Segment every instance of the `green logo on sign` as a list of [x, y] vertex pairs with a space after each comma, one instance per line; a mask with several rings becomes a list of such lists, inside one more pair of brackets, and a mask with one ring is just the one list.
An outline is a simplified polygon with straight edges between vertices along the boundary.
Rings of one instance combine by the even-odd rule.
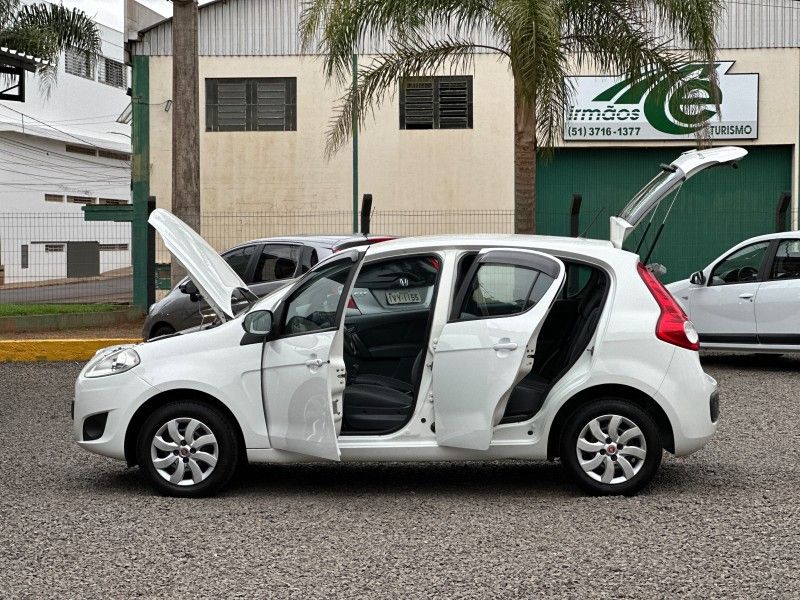
[[689, 63], [678, 69], [678, 78], [648, 73], [626, 79], [605, 90], [592, 100], [599, 102], [610, 102], [616, 105], [639, 105], [643, 102], [644, 115], [649, 123], [656, 129], [666, 134], [679, 135], [694, 133], [703, 127], [704, 123], [716, 114], [715, 101], [722, 103], [722, 93], [719, 87], [711, 81], [709, 76], [712, 68], [716, 69], [719, 65], [710, 65], [703, 63]]

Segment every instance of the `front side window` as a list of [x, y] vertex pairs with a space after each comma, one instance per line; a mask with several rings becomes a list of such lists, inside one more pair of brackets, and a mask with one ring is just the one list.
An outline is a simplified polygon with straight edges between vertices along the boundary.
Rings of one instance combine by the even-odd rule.
[[438, 76], [436, 77], [408, 77], [400, 81], [400, 129], [471, 129], [473, 125], [472, 76]]
[[745, 247], [735, 252], [724, 259], [715, 267], [711, 275], [709, 285], [726, 285], [742, 283], [749, 283], [757, 281], [759, 272], [764, 256], [770, 242], [760, 242]]
[[309, 275], [307, 280], [295, 291], [286, 303], [283, 331], [284, 335], [294, 335], [329, 329], [336, 327], [343, 291], [355, 263], [350, 260], [338, 260], [333, 263]]
[[478, 318], [507, 316], [522, 313], [535, 305], [548, 290], [554, 279], [538, 270], [524, 266], [489, 263], [483, 263], [479, 268], [470, 282], [458, 315], [459, 321]]
[[778, 246], [777, 250], [770, 273], [769, 280], [777, 280], [796, 279], [800, 278], [800, 240], [784, 240]]
[[215, 78], [206, 80], [206, 131], [212, 132], [239, 131], [296, 131], [296, 78]]
[[223, 257], [226, 261], [241, 278], [246, 281], [248, 267], [251, 259], [257, 247], [256, 245], [250, 245], [232, 251], [223, 255]]
[[293, 277], [296, 270], [299, 250], [299, 246], [273, 245], [265, 245], [257, 262], [254, 276], [253, 283], [263, 283], [287, 279]]

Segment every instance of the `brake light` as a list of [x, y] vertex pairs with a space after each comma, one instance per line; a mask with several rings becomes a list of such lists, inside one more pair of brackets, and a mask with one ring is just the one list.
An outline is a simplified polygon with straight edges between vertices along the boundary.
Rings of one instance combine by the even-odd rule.
[[692, 323], [674, 298], [659, 280], [642, 264], [638, 262], [637, 267], [639, 275], [658, 304], [661, 313], [656, 326], [656, 336], [663, 341], [681, 347], [695, 351], [699, 351], [699, 337]]
[[354, 299], [351, 295], [350, 297], [347, 304], [347, 309], [353, 309], [357, 310], [361, 312]]

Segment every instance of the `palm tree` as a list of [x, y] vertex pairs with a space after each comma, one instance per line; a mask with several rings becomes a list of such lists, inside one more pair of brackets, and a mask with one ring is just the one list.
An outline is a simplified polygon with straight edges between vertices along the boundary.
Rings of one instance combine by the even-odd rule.
[[0, 0], [0, 46], [9, 47], [48, 61], [39, 69], [38, 74], [44, 90], [48, 92], [56, 77], [59, 55], [71, 46], [86, 53], [87, 59], [92, 65], [101, 48], [100, 34], [94, 22], [83, 12], [77, 9], [70, 10], [59, 4], [51, 4], [46, 2], [24, 5], [18, 0]]
[[[327, 151], [333, 153], [346, 142], [354, 126], [360, 127], [403, 77], [431, 75], [441, 71], [462, 72], [472, 68], [475, 52], [492, 51], [508, 64], [514, 82], [515, 156], [515, 232], [535, 233], [536, 151], [552, 152], [571, 93], [564, 79], [587, 64], [603, 72], [657, 79], [658, 73], [678, 81], [680, 66], [690, 60], [715, 61], [716, 45], [714, 26], [721, 10], [721, 0], [310, 0], [301, 17], [301, 33], [305, 48], [324, 55], [325, 77], [344, 86], [352, 79], [351, 60], [362, 43], [382, 39], [390, 50], [375, 57], [368, 66], [359, 68], [355, 85], [349, 86], [329, 131]], [[689, 49], [680, 52], [667, 49], [665, 35], [680, 38]]]

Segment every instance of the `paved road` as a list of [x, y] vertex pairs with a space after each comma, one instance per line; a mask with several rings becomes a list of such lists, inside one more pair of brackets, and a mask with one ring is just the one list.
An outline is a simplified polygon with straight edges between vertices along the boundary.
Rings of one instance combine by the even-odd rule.
[[70, 440], [67, 407], [78, 364], [0, 365], [0, 597], [145, 597], [404, 598], [517, 598], [570, 597], [601, 598], [800, 598], [800, 509], [799, 418], [800, 359], [761, 360], [749, 358], [710, 360], [706, 368], [722, 382], [722, 428], [712, 445], [687, 460], [667, 458], [655, 483], [637, 498], [600, 499], [581, 496], [568, 482], [557, 465], [502, 462], [489, 464], [260, 466], [247, 469], [224, 496], [191, 502], [154, 496], [137, 471], [79, 450]]
[[10, 289], [0, 289], [0, 303], [37, 303], [60, 302], [130, 302], [132, 297], [132, 275], [104, 278], [100, 280]]

